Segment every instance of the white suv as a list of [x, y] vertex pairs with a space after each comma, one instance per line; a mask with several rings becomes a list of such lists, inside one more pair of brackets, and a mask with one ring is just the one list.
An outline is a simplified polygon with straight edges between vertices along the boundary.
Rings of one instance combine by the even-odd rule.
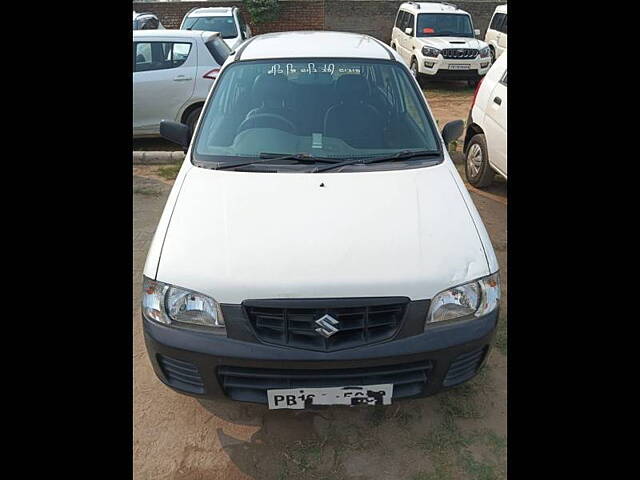
[[200, 8], [196, 7], [187, 12], [181, 23], [180, 29], [191, 30], [198, 30], [219, 32], [225, 42], [231, 50], [235, 49], [241, 43], [252, 36], [251, 30], [245, 21], [241, 12], [237, 7], [210, 7]]
[[166, 119], [180, 121], [192, 128], [197, 120], [205, 100], [221, 66], [229, 55], [230, 49], [222, 40], [217, 32], [211, 32], [171, 30], [133, 30], [133, 137], [158, 136], [161, 119]]
[[409, 65], [413, 75], [419, 79], [432, 78], [458, 80], [467, 80], [470, 85], [475, 85], [480, 78], [485, 75], [490, 67], [491, 61], [490, 49], [486, 43], [475, 38], [481, 31], [474, 29], [471, 15], [449, 3], [423, 2], [419, 3], [410, 2], [400, 5], [391, 37], [391, 45]]
[[494, 178], [496, 172], [507, 179], [507, 55], [506, 51], [491, 68], [478, 87], [473, 100], [467, 123], [464, 145], [464, 150], [466, 158], [466, 176], [469, 183], [477, 187], [484, 187], [489, 185]]
[[492, 61], [499, 57], [507, 48], [507, 5], [498, 5], [495, 10], [488, 29], [485, 36], [485, 41], [488, 43], [491, 50], [492, 57]]

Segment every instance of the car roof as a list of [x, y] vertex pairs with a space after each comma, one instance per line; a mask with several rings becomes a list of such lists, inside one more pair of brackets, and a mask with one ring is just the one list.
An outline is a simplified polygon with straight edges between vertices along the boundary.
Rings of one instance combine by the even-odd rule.
[[500, 13], [507, 13], [507, 5], [505, 4], [503, 5], [498, 5], [496, 8], [495, 12]]
[[135, 38], [153, 38], [157, 37], [170, 38], [202, 38], [206, 42], [213, 36], [220, 36], [219, 32], [215, 32], [194, 30], [184, 30], [162, 29], [155, 29], [151, 30], [133, 30], [133, 34]]
[[239, 60], [290, 58], [361, 58], [384, 59], [396, 58], [391, 49], [380, 41], [368, 35], [344, 32], [318, 31], [295, 31], [270, 33], [254, 36], [248, 40], [236, 50], [236, 56], [240, 56]]
[[157, 18], [155, 14], [151, 12], [135, 12], [134, 10], [133, 15], [133, 19], [136, 19], [137, 17], [148, 16], [156, 17]]
[[445, 2], [405, 2], [399, 7], [401, 8], [415, 14], [422, 13], [444, 13], [465, 14], [469, 13], [459, 8], [456, 5]]
[[197, 8], [192, 11], [188, 12], [187, 17], [199, 17], [222, 16], [231, 16], [232, 14], [233, 7], [204, 7], [202, 8]]

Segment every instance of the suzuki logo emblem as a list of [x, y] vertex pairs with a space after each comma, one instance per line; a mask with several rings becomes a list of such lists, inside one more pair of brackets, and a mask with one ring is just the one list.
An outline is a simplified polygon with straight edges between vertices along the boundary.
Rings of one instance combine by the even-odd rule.
[[329, 314], [326, 314], [314, 322], [321, 328], [316, 328], [315, 331], [324, 337], [328, 338], [333, 335], [339, 331], [334, 325], [338, 325], [340, 321], [338, 321]]

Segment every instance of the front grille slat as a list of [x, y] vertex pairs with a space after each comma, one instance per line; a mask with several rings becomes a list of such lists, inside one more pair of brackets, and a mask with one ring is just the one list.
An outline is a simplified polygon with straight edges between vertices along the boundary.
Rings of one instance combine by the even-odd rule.
[[477, 57], [479, 53], [479, 49], [474, 49], [464, 48], [460, 49], [454, 48], [449, 49], [442, 49], [441, 53], [444, 59], [473, 59]]
[[[265, 305], [265, 303], [273, 304], [272, 301], [247, 300], [242, 304], [258, 339], [266, 343], [319, 351], [332, 351], [359, 346], [391, 339], [397, 332], [401, 326], [409, 299], [402, 297], [392, 297], [386, 305], [382, 301], [387, 299], [350, 299], [322, 300], [330, 306], [318, 308], [318, 300], [302, 300], [280, 301], [278, 306]], [[324, 338], [316, 331], [320, 326], [315, 322], [327, 314], [337, 320], [337, 332], [328, 338]]]
[[267, 390], [282, 388], [317, 388], [328, 387], [361, 386], [390, 383], [394, 385], [393, 399], [418, 395], [423, 392], [429, 377], [429, 373], [433, 366], [430, 361], [417, 362], [378, 367], [317, 370], [319, 369], [263, 369], [243, 367], [220, 366], [217, 371], [218, 377], [226, 395], [235, 400], [262, 403], [267, 403]]

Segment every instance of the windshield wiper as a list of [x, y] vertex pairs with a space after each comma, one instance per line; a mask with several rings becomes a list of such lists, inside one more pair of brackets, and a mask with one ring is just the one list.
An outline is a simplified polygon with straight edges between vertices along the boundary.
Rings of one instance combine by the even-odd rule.
[[263, 152], [259, 154], [259, 160], [255, 160], [236, 162], [226, 163], [221, 165], [216, 168], [218, 170], [233, 168], [274, 161], [287, 160], [294, 160], [300, 163], [314, 163], [318, 162], [335, 164], [340, 163], [340, 160], [313, 156], [304, 153], [292, 154], [283, 154]]
[[318, 172], [322, 172], [348, 165], [364, 165], [388, 161], [392, 161], [409, 159], [415, 157], [427, 157], [440, 156], [442, 152], [429, 150], [414, 151], [404, 150], [390, 156], [361, 158], [359, 159], [353, 159], [318, 168], [313, 171]]

